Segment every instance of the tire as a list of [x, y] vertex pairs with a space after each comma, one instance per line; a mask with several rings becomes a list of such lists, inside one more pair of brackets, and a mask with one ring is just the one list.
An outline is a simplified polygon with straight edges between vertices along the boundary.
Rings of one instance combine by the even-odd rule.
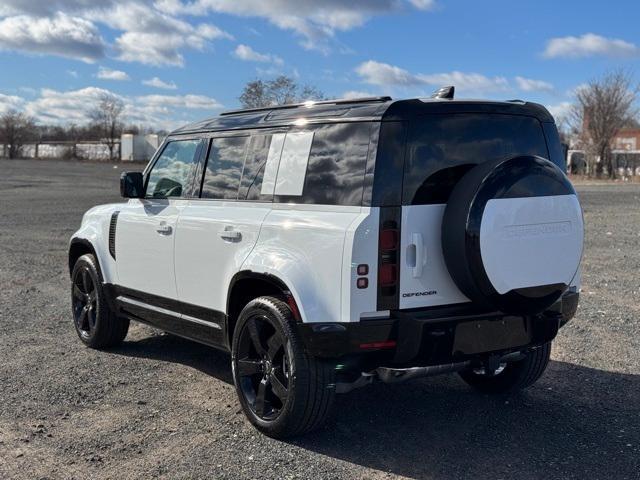
[[307, 355], [295, 328], [295, 321], [287, 304], [274, 297], [260, 297], [247, 304], [241, 312], [233, 334], [232, 345], [232, 370], [235, 387], [243, 410], [250, 422], [260, 431], [273, 438], [284, 438], [302, 434], [317, 428], [325, 422], [331, 412], [335, 396], [335, 366], [331, 363]]
[[482, 393], [492, 394], [511, 393], [528, 387], [534, 384], [543, 374], [549, 362], [551, 350], [551, 342], [548, 342], [528, 353], [525, 359], [519, 361], [507, 363], [502, 371], [494, 375], [489, 375], [471, 370], [460, 372], [459, 374], [464, 381], [472, 387]]
[[129, 326], [129, 320], [118, 316], [109, 306], [103, 286], [102, 279], [97, 261], [92, 254], [85, 254], [76, 261], [72, 273], [71, 298], [74, 327], [80, 339], [86, 346], [97, 349], [102, 349], [117, 346], [123, 341], [127, 334]]

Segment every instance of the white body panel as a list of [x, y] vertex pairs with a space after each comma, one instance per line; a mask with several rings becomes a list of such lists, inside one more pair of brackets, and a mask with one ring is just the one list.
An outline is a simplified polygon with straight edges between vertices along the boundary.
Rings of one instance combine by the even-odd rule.
[[400, 240], [401, 244], [400, 267], [400, 297], [399, 304], [400, 308], [413, 308], [460, 303], [469, 301], [456, 286], [448, 272], [444, 259], [441, 243], [441, 229], [442, 219], [446, 205], [417, 205], [402, 207], [401, 231]]
[[172, 299], [177, 299], [174, 264], [174, 242], [179, 212], [185, 206], [187, 201], [179, 199], [163, 200], [142, 200], [134, 199], [120, 209], [117, 224], [116, 251], [118, 282], [121, 286]]
[[277, 277], [289, 287], [299, 308], [303, 321], [308, 322], [332, 322], [349, 321], [350, 316], [343, 318], [341, 304], [343, 285], [343, 262], [351, 260], [343, 258], [346, 232], [361, 215], [362, 207], [313, 205], [273, 204], [272, 209], [263, 222], [259, 240], [255, 247], [243, 265], [242, 270], [271, 274]]
[[[346, 233], [344, 252], [344, 259], [342, 263], [342, 306], [341, 320], [345, 321], [358, 322], [361, 318], [376, 316], [377, 300], [378, 252], [379, 220], [379, 208], [363, 207], [361, 213], [357, 216], [349, 227]], [[358, 265], [368, 265], [369, 273], [365, 276], [368, 281], [368, 287], [364, 289], [358, 289], [356, 283], [358, 278], [357, 269]]]
[[480, 239], [481, 254], [487, 275], [498, 293], [503, 294], [514, 289], [559, 283], [569, 284], [576, 274], [576, 268], [582, 255], [583, 223], [579, 204], [576, 195], [555, 196], [490, 200], [485, 207], [481, 224]]
[[83, 240], [89, 242], [94, 248], [101, 271], [104, 283], [117, 283], [118, 279], [116, 263], [109, 253], [108, 244], [110, 219], [113, 212], [121, 210], [124, 204], [119, 204], [107, 204], [94, 207], [87, 211], [83, 217], [81, 227], [72, 235], [72, 240]]
[[228, 287], [232, 278], [242, 267], [243, 263], [257, 242], [262, 222], [271, 209], [271, 203], [247, 202], [228, 202], [220, 200], [189, 200], [180, 214], [175, 241], [175, 273], [179, 300], [188, 303], [224, 312], [226, 308]]

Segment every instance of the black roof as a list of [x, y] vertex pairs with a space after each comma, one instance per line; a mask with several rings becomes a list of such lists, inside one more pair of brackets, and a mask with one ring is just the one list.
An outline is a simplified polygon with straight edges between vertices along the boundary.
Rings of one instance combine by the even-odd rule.
[[273, 127], [311, 123], [326, 123], [346, 121], [361, 121], [408, 120], [417, 116], [433, 113], [496, 113], [533, 116], [544, 122], [554, 122], [553, 118], [543, 105], [517, 100], [509, 101], [426, 99], [393, 100], [389, 97], [370, 97], [372, 98], [309, 102], [300, 104], [225, 112], [216, 117], [187, 125], [174, 131], [171, 135], [240, 129]]

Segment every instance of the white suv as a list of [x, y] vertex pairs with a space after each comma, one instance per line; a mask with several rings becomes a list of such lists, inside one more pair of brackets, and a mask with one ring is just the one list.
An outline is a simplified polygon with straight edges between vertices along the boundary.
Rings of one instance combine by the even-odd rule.
[[447, 90], [437, 98], [394, 101], [387, 97], [320, 102], [229, 112], [171, 133], [143, 172], [122, 174], [121, 193], [129, 202], [95, 207], [86, 213], [69, 246], [74, 324], [81, 340], [90, 347], [107, 348], [124, 340], [131, 319], [230, 352], [233, 377], [242, 408], [252, 424], [274, 438], [298, 434], [320, 425], [330, 412], [335, 395], [375, 381], [391, 382], [455, 371], [467, 382], [482, 392], [504, 392], [529, 386], [539, 378], [549, 361], [551, 340], [576, 311], [583, 238], [583, 217], [576, 193], [564, 173], [564, 159], [554, 120], [542, 106], [523, 102], [457, 101]]

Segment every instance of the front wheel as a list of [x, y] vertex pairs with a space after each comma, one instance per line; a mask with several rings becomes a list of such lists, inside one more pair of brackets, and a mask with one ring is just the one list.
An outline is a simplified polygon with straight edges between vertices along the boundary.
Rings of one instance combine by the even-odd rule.
[[81, 256], [76, 262], [72, 272], [71, 302], [75, 329], [81, 341], [86, 345], [92, 348], [106, 348], [115, 346], [122, 342], [127, 334], [129, 326], [129, 320], [118, 316], [109, 306], [104, 291], [97, 262], [94, 256], [90, 254]]
[[241, 313], [233, 334], [232, 347], [232, 372], [237, 393], [245, 415], [255, 427], [267, 435], [276, 438], [283, 438], [304, 433], [320, 426], [330, 414], [335, 395], [335, 370], [332, 364], [307, 355], [295, 329], [295, 321], [287, 304], [273, 297], [260, 297], [247, 304]]
[[537, 381], [543, 374], [549, 362], [551, 350], [551, 342], [542, 345], [528, 353], [525, 358], [519, 361], [511, 362], [501, 365], [494, 373], [490, 374], [486, 373], [483, 369], [476, 369], [463, 371], [459, 374], [464, 381], [478, 391], [491, 394], [512, 392], [529, 387]]

